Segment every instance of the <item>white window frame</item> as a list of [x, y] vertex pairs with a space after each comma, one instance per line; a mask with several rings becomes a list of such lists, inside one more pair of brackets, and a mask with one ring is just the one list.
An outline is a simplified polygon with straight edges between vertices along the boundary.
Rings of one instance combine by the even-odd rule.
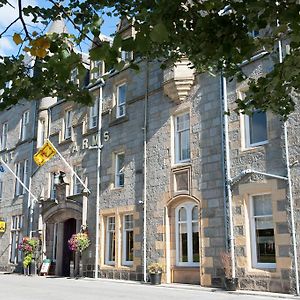
[[[105, 264], [110, 265], [115, 265], [116, 261], [117, 252], [116, 251], [116, 217], [113, 215], [106, 217], [106, 226], [105, 245]], [[114, 261], [110, 260], [109, 259], [111, 252], [110, 254], [111, 249], [109, 247], [111, 239], [111, 234], [109, 233], [114, 233], [115, 240], [114, 241], [115, 260]], [[109, 224], [110, 219], [114, 219], [114, 228], [113, 230], [109, 228], [110, 222]]]
[[[200, 265], [200, 261], [198, 262], [193, 262], [193, 230], [192, 226], [194, 222], [198, 224], [198, 234], [200, 237], [199, 226], [199, 220], [193, 220], [192, 217], [192, 212], [194, 207], [197, 206], [199, 211], [199, 207], [196, 203], [190, 202], [185, 202], [177, 207], [175, 210], [175, 228], [176, 240], [175, 238], [176, 246], [176, 265], [178, 266], [191, 267], [195, 267]], [[181, 208], [185, 208], [187, 217], [186, 223], [187, 227], [187, 232], [188, 254], [188, 261], [186, 262], [180, 262], [180, 247], [179, 234], [180, 230], [179, 227], [180, 223], [179, 218], [179, 211]], [[200, 259], [200, 253], [199, 254], [199, 261]], [[200, 247], [199, 250], [200, 251]]]
[[[123, 220], [122, 241], [122, 265], [128, 266], [132, 266], [133, 264], [133, 257], [131, 261], [126, 260], [127, 248], [127, 234], [125, 233], [132, 231], [133, 237], [133, 242], [134, 240], [134, 224], [133, 215], [132, 213], [130, 214], [126, 214], [123, 216]], [[131, 223], [132, 221], [132, 227], [130, 228], [126, 228], [126, 216], [131, 216], [132, 218]]]
[[64, 122], [64, 140], [71, 139], [72, 135], [72, 110], [67, 110], [65, 111]]
[[7, 147], [7, 143], [8, 127], [8, 123], [4, 123], [2, 124], [1, 139], [0, 144], [1, 148], [0, 146], [0, 151], [3, 150], [5, 150]]
[[125, 62], [130, 62], [128, 61], [132, 60], [132, 52], [130, 51], [121, 50], [121, 60]]
[[[75, 175], [75, 174], [73, 174], [72, 179], [72, 189], [73, 195], [77, 195], [82, 193], [83, 186], [82, 185], [78, 179]], [[81, 167], [77, 165], [78, 166], [73, 166], [73, 169], [75, 173], [81, 178], [82, 178], [82, 169]]]
[[70, 75], [70, 79], [75, 85], [79, 85], [79, 79], [77, 77], [79, 73], [78, 74], [78, 70], [79, 69], [75, 68], [71, 70]]
[[[266, 140], [255, 143], [251, 143], [251, 136], [250, 132], [251, 132], [250, 124], [250, 120], [251, 116], [247, 115], [244, 116], [245, 135], [245, 144], [246, 148], [250, 148], [259, 146], [264, 145], [268, 143], [268, 138]], [[268, 120], [266, 111], [261, 113], [265, 113], [266, 119], [266, 133], [268, 137], [268, 121]], [[259, 112], [259, 110], [255, 110], [254, 113], [257, 112]]]
[[10, 241], [9, 263], [16, 264], [21, 260], [21, 252], [18, 248], [19, 242], [20, 244], [22, 239], [22, 235], [21, 231], [23, 227], [23, 215], [14, 215], [16, 216], [12, 216], [11, 221]]
[[[119, 158], [122, 154], [124, 158], [124, 165], [125, 163], [125, 154], [124, 152], [120, 152], [115, 154], [115, 185], [114, 183], [115, 188], [123, 188], [125, 184], [125, 178], [124, 174], [125, 164], [121, 169], [120, 166], [120, 160]], [[121, 179], [120, 181], [121, 175], [123, 178], [123, 184], [124, 185], [120, 184]]]
[[98, 123], [98, 105], [99, 103], [98, 98], [96, 98], [93, 105], [89, 109], [89, 129], [92, 129], [97, 127]]
[[[103, 66], [104, 62], [100, 60], [96, 60], [98, 61], [92, 61], [91, 76], [92, 81], [93, 79], [97, 79], [102, 76], [103, 72]], [[95, 70], [96, 68], [96, 72]]]
[[[26, 158], [26, 160], [24, 160], [23, 165], [23, 180], [22, 180], [25, 186], [27, 187], [28, 183], [29, 173], [29, 162]], [[23, 194], [25, 193], [25, 189], [23, 187]]]
[[[190, 113], [188, 112], [184, 112], [180, 114], [174, 116], [174, 150], [175, 162], [176, 164], [181, 163], [190, 162], [191, 158], [190, 136]], [[180, 159], [181, 154], [182, 150], [180, 144], [180, 135], [187, 130], [189, 134], [189, 157], [186, 159]], [[187, 128], [185, 128], [179, 131], [177, 130], [178, 118], [183, 116], [187, 115], [188, 115], [189, 119], [189, 127]]]
[[50, 172], [52, 173], [49, 173], [49, 180], [50, 178], [49, 183], [50, 183], [49, 186], [49, 199], [54, 200], [56, 200], [57, 196], [56, 186], [54, 184], [54, 174], [55, 176], [54, 172]]
[[[250, 195], [250, 244], [252, 260], [252, 267], [254, 268], [267, 269], [272, 269], [276, 268], [276, 263], [258, 263], [257, 260], [257, 255], [256, 234], [256, 230], [255, 219], [258, 216], [254, 216], [254, 199], [252, 199], [256, 196], [271, 195], [270, 193], [264, 193], [262, 194], [256, 194]], [[261, 218], [271, 217], [273, 218], [273, 212], [272, 215], [264, 215], [259, 217], [263, 217]], [[274, 237], [274, 241], [275, 239], [275, 232], [274, 223], [273, 221]], [[272, 199], [271, 197], [271, 201], [272, 203]], [[276, 260], [276, 255], [275, 258]]]
[[[117, 97], [116, 105], [117, 103], [116, 112], [116, 118], [120, 118], [126, 115], [126, 106], [127, 88], [127, 84], [125, 83], [123, 83], [117, 86]], [[125, 85], [125, 97], [124, 102], [120, 102], [120, 92], [119, 94], [120, 88], [124, 87]], [[122, 110], [123, 112], [120, 111]]]
[[[23, 182], [23, 181], [24, 169], [22, 173], [22, 164], [21, 162], [17, 162], [15, 166], [15, 173], [18, 178]], [[23, 187], [19, 181], [20, 180], [15, 179], [15, 196], [19, 196], [22, 195], [23, 191]]]
[[21, 141], [24, 141], [27, 137], [28, 133], [29, 121], [29, 110], [27, 111], [25, 111], [22, 116], [20, 126], [20, 137]]

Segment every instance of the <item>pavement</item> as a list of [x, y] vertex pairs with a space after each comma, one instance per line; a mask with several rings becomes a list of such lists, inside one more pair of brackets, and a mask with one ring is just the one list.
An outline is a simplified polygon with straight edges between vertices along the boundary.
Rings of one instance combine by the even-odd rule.
[[78, 300], [108, 300], [128, 300], [152, 300], [156, 299], [171, 300], [189, 300], [202, 298], [200, 300], [270, 300], [270, 298], [277, 299], [289, 299], [300, 300], [300, 297], [288, 294], [261, 292], [240, 290], [232, 292], [228, 292], [217, 288], [207, 288], [195, 285], [175, 284], [164, 284], [157, 286], [153, 286], [149, 284], [144, 284], [139, 282], [105, 279], [82, 278], [78, 279], [49, 276], [44, 277], [38, 276], [27, 276], [14, 274], [0, 273], [0, 299], [7, 300]]

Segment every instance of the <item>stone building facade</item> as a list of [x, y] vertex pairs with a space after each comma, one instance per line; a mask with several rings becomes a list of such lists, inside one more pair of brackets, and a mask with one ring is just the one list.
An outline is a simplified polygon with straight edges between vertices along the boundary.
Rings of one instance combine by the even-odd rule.
[[[79, 260], [68, 251], [67, 242], [71, 235], [87, 225], [91, 245], [83, 255], [83, 276], [135, 280], [146, 280], [145, 269], [152, 261], [164, 264], [164, 282], [199, 284], [203, 286], [223, 286], [224, 273], [219, 254], [234, 243], [234, 264], [240, 288], [291, 293], [295, 292], [295, 264], [298, 260], [293, 250], [293, 229], [298, 240], [299, 212], [299, 165], [297, 159], [299, 152], [299, 105], [285, 125], [276, 115], [255, 111], [251, 117], [233, 113], [227, 118], [224, 114], [224, 102], [228, 103], [230, 110], [235, 108], [234, 100], [247, 90], [246, 83], [226, 82], [221, 77], [193, 73], [185, 60], [163, 71], [158, 62], [149, 62], [137, 59], [140, 69], [138, 73], [125, 66], [123, 70], [108, 73], [105, 82], [99, 78], [106, 72], [102, 62], [92, 62], [90, 90], [95, 99], [94, 107], [83, 107], [77, 104], [48, 98], [15, 106], [0, 113], [0, 131], [8, 123], [8, 144], [0, 153], [15, 171], [19, 161], [28, 160], [28, 175], [21, 175], [31, 181], [30, 188], [39, 201], [32, 201], [26, 193], [14, 198], [15, 183], [11, 174], [5, 177], [0, 201], [0, 218], [7, 222], [6, 232], [0, 234], [0, 266], [2, 270], [13, 270], [18, 264], [18, 259], [12, 259], [13, 237], [16, 230], [23, 236], [32, 234], [41, 238], [41, 256], [52, 260], [51, 273], [70, 277], [70, 262], [74, 261], [77, 269]], [[38, 169], [32, 160], [33, 153], [43, 144], [45, 138], [49, 139], [84, 182], [88, 190], [82, 186], [58, 155]], [[244, 65], [245, 71], [254, 76], [261, 76], [269, 70], [271, 63], [268, 56], [262, 53], [253, 62]], [[291, 207], [288, 184], [284, 126], [286, 126], [293, 200], [295, 204]], [[27, 110], [31, 112], [28, 121], [29, 135], [25, 142], [19, 140], [22, 117]], [[12, 220], [22, 215], [24, 227], [15, 230]], [[135, 35], [128, 23], [118, 27], [126, 35]], [[132, 58], [132, 54], [126, 52], [123, 59]], [[56, 182], [58, 175], [66, 175]], [[228, 206], [232, 204], [232, 217]], [[295, 216], [295, 229], [291, 221]], [[233, 236], [229, 236], [232, 224]]]

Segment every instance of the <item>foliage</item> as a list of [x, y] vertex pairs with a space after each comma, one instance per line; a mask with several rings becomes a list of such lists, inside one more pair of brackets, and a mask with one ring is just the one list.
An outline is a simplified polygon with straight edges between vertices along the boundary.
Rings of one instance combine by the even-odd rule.
[[90, 243], [87, 233], [76, 233], [78, 234], [73, 234], [71, 238], [68, 241], [68, 245], [70, 250], [73, 251], [77, 251], [82, 253], [85, 250], [89, 247]]
[[221, 262], [224, 270], [225, 276], [226, 278], [231, 279], [232, 277], [232, 263], [231, 256], [229, 252], [221, 252], [220, 255]]
[[24, 268], [27, 268], [30, 264], [33, 259], [34, 254], [38, 244], [38, 239], [34, 238], [25, 237], [21, 240], [23, 241], [18, 245], [18, 249], [22, 251], [23, 253], [23, 264]]
[[151, 274], [162, 273], [163, 271], [163, 266], [161, 264], [157, 263], [151, 263], [148, 267], [148, 272]]
[[[249, 93], [245, 100], [237, 100], [238, 108], [246, 112], [255, 107], [264, 110], [269, 109], [285, 118], [294, 108], [293, 94], [300, 92], [300, 22], [299, 13], [300, 5], [298, 0], [284, 0], [280, 1], [264, 0], [241, 1], [233, 0], [201, 1], [166, 0], [154, 1], [142, 0], [138, 1], [124, 0], [115, 1], [109, 0], [98, 1], [90, 0], [70, 0], [62, 2], [55, 0], [49, 0], [52, 6], [46, 8], [35, 6], [22, 7], [22, 1], [18, 0], [20, 13], [16, 20], [0, 35], [0, 40], [14, 23], [20, 21], [23, 25], [22, 30], [13, 34], [13, 40], [19, 47], [19, 55], [4, 57], [0, 65], [0, 88], [4, 88], [2, 96], [4, 100], [0, 105], [0, 110], [16, 103], [21, 99], [35, 100], [47, 96], [54, 96], [87, 104], [91, 104], [91, 97], [86, 90], [69, 81], [71, 71], [76, 67], [80, 70], [78, 76], [82, 79], [85, 73], [85, 66], [80, 55], [72, 46], [80, 46], [81, 42], [92, 41], [92, 36], [98, 36], [101, 30], [102, 18], [104, 14], [125, 17], [132, 23], [137, 33], [134, 38], [122, 40], [119, 34], [115, 34], [113, 43], [97, 43], [91, 54], [92, 59], [102, 59], [108, 64], [118, 70], [125, 64], [120, 61], [121, 54], [120, 49], [137, 53], [142, 57], [150, 59], [160, 59], [163, 67], [176, 61], [183, 55], [189, 59], [198, 72], [222, 73], [229, 79], [236, 75], [241, 81], [247, 78], [241, 66], [242, 61], [249, 60], [260, 48], [274, 54], [269, 56], [275, 67], [265, 76], [258, 80], [249, 80]], [[38, 32], [24, 23], [24, 16], [28, 17], [35, 23], [45, 25], [62, 17], [69, 20], [77, 34], [47, 34], [42, 27]], [[283, 62], [279, 64], [277, 47], [280, 40], [289, 41], [290, 53]], [[30, 76], [32, 67], [24, 64], [24, 52], [31, 55], [35, 60], [35, 73], [39, 76]], [[257, 38], [248, 33], [259, 30], [260, 34]], [[0, 5], [9, 5], [8, 0], [0, 0]], [[7, 81], [12, 81], [11, 89], [4, 86]], [[136, 69], [137, 65], [132, 60], [131, 67]]]

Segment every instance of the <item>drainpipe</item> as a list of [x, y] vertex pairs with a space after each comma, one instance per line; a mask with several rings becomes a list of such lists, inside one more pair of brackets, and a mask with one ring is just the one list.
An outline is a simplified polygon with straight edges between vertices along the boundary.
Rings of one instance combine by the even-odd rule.
[[33, 221], [34, 205], [35, 201], [33, 200], [31, 196], [32, 178], [34, 174], [35, 174], [37, 170], [33, 171], [33, 158], [35, 150], [34, 143], [34, 139], [37, 135], [37, 126], [36, 121], [37, 123], [38, 107], [38, 101], [35, 101], [34, 123], [34, 127], [32, 141], [31, 140], [32, 146], [30, 160], [30, 166], [31, 176], [29, 176], [28, 188], [30, 192], [29, 194], [28, 192], [28, 202], [27, 206], [28, 212], [27, 214], [28, 218], [28, 234], [30, 238], [32, 237], [33, 227]]
[[221, 155], [221, 159], [223, 163], [222, 166], [222, 172], [224, 180], [223, 183], [223, 195], [224, 215], [224, 225], [225, 223], [224, 230], [225, 238], [226, 236], [225, 247], [226, 251], [228, 251], [228, 239], [227, 241], [228, 233], [228, 227], [226, 226], [228, 218], [227, 213], [226, 206], [227, 208], [227, 182], [226, 178], [225, 155], [225, 132], [224, 111], [224, 106], [223, 101], [224, 103], [223, 96], [223, 77], [221, 73], [220, 80], [220, 89], [221, 109], [221, 120], [222, 124], [221, 131], [221, 142], [222, 148]]
[[146, 62], [146, 89], [144, 105], [144, 125], [143, 130], [144, 158], [144, 181], [143, 202], [143, 256], [143, 279], [145, 283], [147, 280], [147, 124], [147, 111], [148, 107], [149, 89], [149, 63], [147, 59]]
[[103, 91], [102, 88], [102, 84], [100, 84], [99, 89], [98, 115], [98, 121], [97, 142], [97, 165], [96, 196], [96, 234], [95, 255], [95, 276], [96, 280], [98, 278], [99, 264], [99, 239], [100, 235], [99, 232], [99, 224], [100, 218], [99, 214], [100, 212], [100, 188], [101, 180], [100, 176], [101, 154], [102, 145], [101, 141], [102, 123], [102, 95]]
[[[234, 241], [233, 222], [232, 199], [232, 194], [230, 182], [231, 181], [230, 168], [231, 167], [230, 160], [230, 153], [228, 129], [228, 116], [226, 113], [228, 110], [227, 89], [227, 85], [226, 78], [221, 74], [222, 86], [222, 95], [224, 114], [224, 137], [225, 155], [225, 159], [226, 187], [228, 203], [228, 216], [229, 226], [228, 230], [229, 236], [229, 245], [231, 257], [232, 267], [232, 277], [234, 278], [236, 277], [235, 262], [235, 254]], [[226, 213], [226, 205], [224, 208]]]
[[[287, 170], [288, 190], [288, 196], [290, 201], [291, 217], [291, 222], [292, 240], [293, 248], [294, 260], [295, 282], [296, 291], [296, 295], [299, 296], [300, 291], [299, 290], [299, 281], [298, 264], [298, 260], [296, 242], [296, 229], [295, 225], [294, 208], [294, 203], [292, 187], [292, 186], [289, 157], [288, 136], [287, 121], [285, 121], [283, 125], [284, 125], [284, 140], [285, 146], [286, 166]], [[282, 43], [280, 39], [278, 43], [279, 57], [279, 63], [283, 63], [282, 47]]]

